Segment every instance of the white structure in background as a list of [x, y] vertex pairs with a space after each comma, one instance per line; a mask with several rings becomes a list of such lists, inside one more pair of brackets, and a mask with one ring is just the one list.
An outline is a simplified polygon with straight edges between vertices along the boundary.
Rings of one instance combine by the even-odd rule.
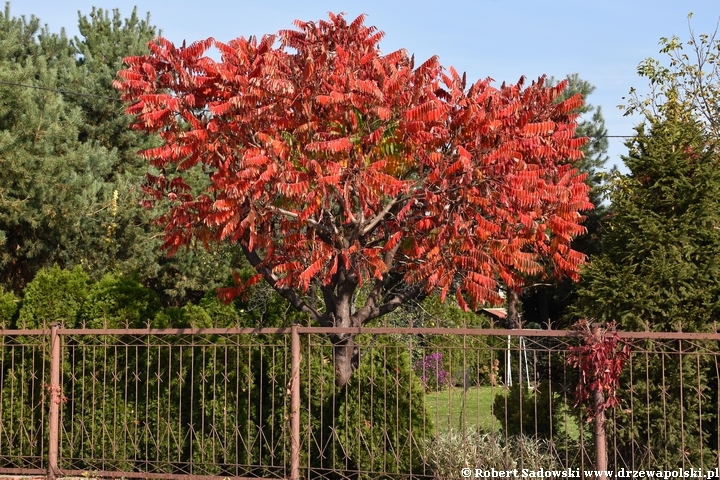
[[[519, 373], [518, 371], [519, 380], [522, 380], [521, 373], [523, 362], [525, 369], [525, 377], [528, 389], [532, 389], [529, 373], [526, 345], [524, 337], [520, 336], [518, 337], [519, 345], [518, 357]], [[511, 387], [513, 383], [511, 360], [511, 336], [508, 334], [507, 339], [506, 364], [505, 381], [507, 386]], [[504, 308], [484, 308], [482, 311], [492, 317], [502, 321], [507, 317], [507, 310]]]

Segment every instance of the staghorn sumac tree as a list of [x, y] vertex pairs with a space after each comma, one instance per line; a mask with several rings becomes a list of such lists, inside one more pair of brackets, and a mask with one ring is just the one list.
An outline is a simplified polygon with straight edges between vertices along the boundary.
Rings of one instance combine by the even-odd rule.
[[[492, 86], [489, 78], [467, 86], [465, 76], [441, 66], [436, 56], [417, 66], [404, 50], [382, 55], [378, 45], [384, 33], [364, 24], [363, 15], [351, 22], [331, 13], [328, 20], [296, 23], [296, 28], [258, 39], [239, 38], [226, 44], [209, 39], [178, 48], [162, 37], [151, 43], [149, 56], [129, 57], [115, 84], [135, 117], [135, 128], [160, 134], [162, 146], [141, 152], [158, 171], [147, 179], [148, 204], [164, 205], [165, 247], [172, 253], [194, 241], [237, 243], [258, 275], [221, 293], [230, 299], [248, 285], [264, 279], [293, 306], [323, 326], [358, 327], [429, 291], [438, 290], [443, 299], [451, 291], [462, 308], [499, 300], [497, 281], [517, 290], [526, 276], [547, 271], [574, 278], [585, 257], [569, 248], [571, 239], [583, 231], [581, 211], [592, 208], [583, 178], [573, 167], [585, 139], [575, 138], [576, 110], [584, 100], [578, 95], [556, 104], [567, 83], [545, 88], [543, 77], [531, 84]], [[358, 353], [352, 334], [332, 336], [337, 384], [345, 385], [357, 365]], [[313, 289], [322, 295], [323, 308], [308, 298]], [[219, 61], [205, 55], [212, 46], [220, 52]]]

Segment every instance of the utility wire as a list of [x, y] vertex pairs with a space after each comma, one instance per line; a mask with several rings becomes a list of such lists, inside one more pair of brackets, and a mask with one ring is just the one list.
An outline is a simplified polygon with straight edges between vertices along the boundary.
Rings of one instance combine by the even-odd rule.
[[[70, 95], [80, 96], [103, 99], [114, 101], [122, 102], [123, 100], [119, 98], [94, 94], [90, 94], [59, 89], [31, 85], [4, 81], [0, 81], [0, 85], [4, 85], [28, 88]], [[636, 135], [599, 135], [591, 138], [636, 138]]]

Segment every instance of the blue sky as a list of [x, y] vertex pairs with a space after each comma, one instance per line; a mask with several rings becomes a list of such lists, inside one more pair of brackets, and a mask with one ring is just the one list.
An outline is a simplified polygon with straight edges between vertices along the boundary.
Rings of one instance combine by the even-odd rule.
[[[351, 19], [362, 13], [368, 14], [367, 23], [376, 26], [387, 34], [381, 45], [386, 52], [404, 47], [420, 61], [437, 53], [443, 65], [467, 72], [469, 81], [492, 76], [499, 84], [505, 81], [513, 83], [522, 75], [532, 79], [544, 74], [560, 77], [575, 72], [598, 88], [588, 99], [589, 103], [602, 106], [610, 135], [631, 135], [639, 117], [625, 117], [617, 107], [632, 86], [645, 91], [645, 82], [635, 74], [638, 63], [650, 56], [659, 58], [659, 38], [676, 35], [682, 39], [688, 38], [688, 13], [693, 12], [692, 27], [696, 33], [713, 33], [720, 16], [720, 0], [575, 0], [516, 1], [492, 0], [379, 1], [321, 0], [289, 1], [171, 0], [162, 2], [149, 0], [17, 0], [11, 3], [11, 13], [15, 16], [34, 14], [54, 32], [65, 26], [68, 35], [77, 35], [77, 12], [88, 13], [94, 5], [106, 9], [119, 8], [123, 15], [129, 14], [136, 5], [141, 16], [150, 11], [152, 22], [162, 30], [164, 36], [177, 43], [212, 37], [225, 42], [239, 36], [261, 35], [292, 27], [293, 19], [314, 20], [327, 17], [327, 11], [344, 12]], [[622, 163], [620, 157], [625, 151], [622, 139], [611, 139], [609, 165]]]

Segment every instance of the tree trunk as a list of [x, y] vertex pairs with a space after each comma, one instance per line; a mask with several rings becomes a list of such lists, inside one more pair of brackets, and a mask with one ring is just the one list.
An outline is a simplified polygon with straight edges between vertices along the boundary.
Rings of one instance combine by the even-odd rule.
[[514, 290], [508, 288], [507, 305], [507, 317], [506, 321], [509, 329], [517, 329], [521, 328], [521, 323], [520, 313], [518, 309], [519, 305], [519, 298], [518, 293]]
[[[330, 334], [333, 349], [334, 369], [337, 387], [344, 388], [359, 365], [359, 349], [354, 340], [354, 334], [350, 333]], [[334, 327], [359, 327], [363, 324], [353, 317], [354, 312], [353, 305], [353, 296], [358, 284], [343, 271], [341, 271], [336, 289], [337, 295], [326, 298], [326, 307], [333, 312]]]
[[344, 388], [347, 384], [353, 373], [357, 369], [359, 362], [359, 349], [354, 341], [354, 336], [350, 334], [345, 334], [342, 339], [337, 341], [333, 340], [333, 352], [334, 368], [336, 383], [338, 387]]

